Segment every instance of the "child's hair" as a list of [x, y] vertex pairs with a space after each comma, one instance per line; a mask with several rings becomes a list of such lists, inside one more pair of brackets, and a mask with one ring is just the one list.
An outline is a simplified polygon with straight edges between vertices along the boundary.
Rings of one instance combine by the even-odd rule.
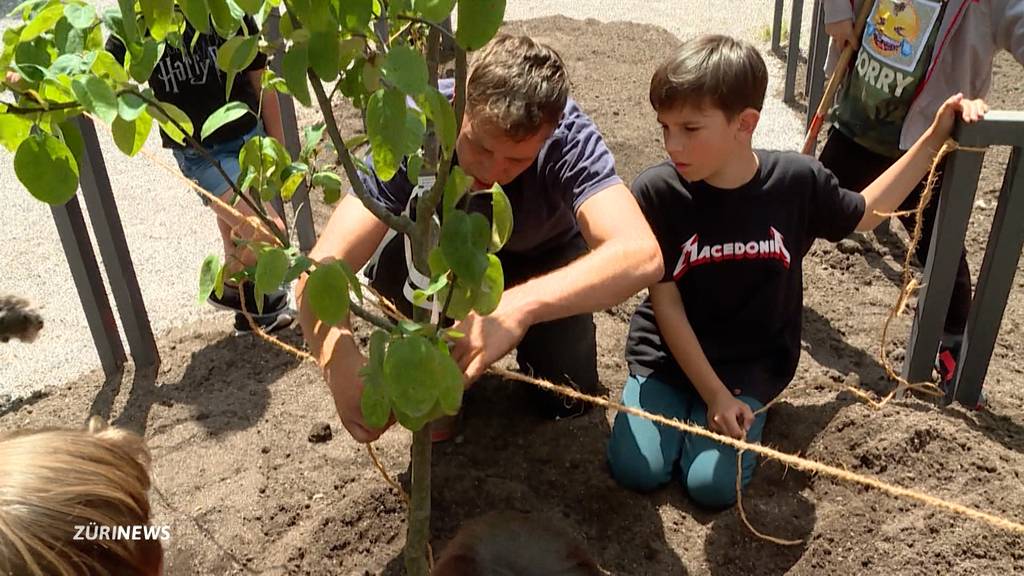
[[52, 429], [17, 431], [0, 435], [0, 573], [33, 576], [119, 576], [157, 574], [162, 560], [161, 541], [154, 539], [102, 539], [82, 537], [82, 525], [95, 534], [100, 527], [143, 526], [149, 524], [150, 510], [147, 494], [150, 484], [148, 472], [149, 456], [142, 439], [135, 434], [108, 426], [95, 415], [84, 430]]
[[544, 126], [557, 124], [567, 102], [569, 90], [568, 73], [561, 58], [555, 50], [528, 37], [499, 34], [475, 56], [467, 81], [467, 110], [476, 117], [484, 118], [502, 129], [510, 139], [521, 141], [533, 136]]
[[703, 107], [709, 106], [720, 110], [730, 119], [749, 108], [760, 111], [763, 105], [768, 81], [767, 69], [763, 58], [754, 46], [741, 40], [722, 35], [706, 35], [685, 42], [675, 54], [664, 61], [656, 70], [651, 80], [649, 95], [650, 101], [655, 110], [670, 110], [686, 106]]
[[501, 575], [532, 576], [601, 576], [603, 572], [581, 544], [568, 532], [551, 524], [523, 514], [504, 512], [488, 514], [467, 523], [446, 547], [430, 576], [486, 576]]

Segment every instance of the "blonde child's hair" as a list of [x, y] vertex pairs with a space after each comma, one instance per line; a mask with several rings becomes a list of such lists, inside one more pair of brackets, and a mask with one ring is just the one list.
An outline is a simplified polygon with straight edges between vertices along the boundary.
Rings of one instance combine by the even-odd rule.
[[0, 434], [0, 574], [43, 576], [99, 576], [156, 575], [160, 570], [162, 551], [159, 540], [99, 539], [75, 538], [79, 525], [90, 528], [147, 525], [151, 516], [147, 493], [150, 487], [149, 456], [142, 438], [130, 432], [107, 426], [103, 419], [93, 416], [84, 430], [58, 429], [25, 430]]

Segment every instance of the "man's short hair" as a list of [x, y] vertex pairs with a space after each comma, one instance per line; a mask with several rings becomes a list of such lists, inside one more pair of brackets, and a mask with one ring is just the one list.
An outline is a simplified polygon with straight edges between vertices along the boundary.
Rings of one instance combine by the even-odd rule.
[[763, 105], [768, 79], [766, 66], [758, 50], [749, 43], [723, 35], [706, 35], [685, 42], [675, 54], [664, 61], [656, 70], [651, 80], [649, 98], [655, 110], [670, 110], [686, 106], [704, 107], [709, 106], [719, 109], [729, 118], [733, 118], [744, 110], [750, 108], [760, 111]]
[[467, 110], [477, 118], [482, 118], [501, 128], [511, 140], [522, 141], [535, 134], [544, 126], [557, 124], [565, 107], [569, 91], [569, 79], [563, 61], [555, 50], [528, 37], [499, 34], [477, 54], [473, 61], [467, 83]]

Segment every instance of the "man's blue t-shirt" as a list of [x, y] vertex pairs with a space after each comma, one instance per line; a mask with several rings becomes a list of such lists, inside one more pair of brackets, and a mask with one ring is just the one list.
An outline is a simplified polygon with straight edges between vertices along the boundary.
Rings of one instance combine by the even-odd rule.
[[[510, 201], [513, 211], [513, 232], [503, 251], [514, 254], [528, 254], [540, 252], [567, 242], [579, 233], [575, 213], [585, 201], [602, 190], [622, 182], [615, 170], [614, 158], [593, 121], [582, 111], [574, 100], [569, 99], [554, 133], [544, 144], [534, 162], [521, 174], [503, 188]], [[374, 174], [360, 173], [360, 178], [370, 195], [394, 213], [401, 213], [406, 207], [414, 187], [409, 181], [404, 161], [391, 181], [384, 182]], [[469, 207], [471, 211], [489, 213], [490, 197], [477, 196]], [[454, 80], [444, 79], [439, 82], [439, 90], [451, 100], [454, 92]], [[372, 172], [372, 158], [367, 157], [366, 162]]]

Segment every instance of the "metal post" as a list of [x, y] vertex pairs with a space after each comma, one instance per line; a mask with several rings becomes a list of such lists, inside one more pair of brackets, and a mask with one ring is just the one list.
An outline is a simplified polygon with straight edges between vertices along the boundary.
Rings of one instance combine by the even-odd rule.
[[997, 337], [1024, 243], [1024, 157], [1024, 148], [1016, 146], [1012, 150], [991, 229], [985, 255], [968, 319], [967, 330], [958, 363], [955, 398], [966, 406], [974, 406], [978, 403], [991, 356]]
[[802, 22], [803, 0], [793, 0], [786, 64], [786, 74], [784, 90], [784, 102], [791, 104], [795, 102], [795, 92], [797, 68], [799, 64], [800, 52], [800, 39]]
[[950, 303], [955, 278], [977, 188], [984, 154], [959, 150], [952, 154], [948, 162], [942, 188], [920, 295], [903, 366], [903, 376], [912, 382], [930, 380], [946, 314]]
[[[298, 237], [300, 249], [305, 252], [311, 251], [316, 241], [316, 236], [309, 198], [309, 191], [304, 182], [296, 190], [291, 199], [294, 216], [294, 224]], [[283, 143], [293, 159], [297, 159], [301, 150], [301, 144], [297, 126], [294, 100], [289, 94], [279, 93], [278, 99], [285, 142]], [[278, 10], [274, 8], [267, 19], [267, 31], [269, 39], [274, 40], [280, 38], [279, 26], [280, 14]], [[271, 63], [271, 67], [276, 74], [282, 75], [283, 47], [277, 51]], [[279, 197], [275, 197], [275, 202], [283, 218], [284, 212]]]
[[778, 53], [781, 48], [782, 25], [784, 9], [784, 0], [775, 0], [774, 13], [773, 17], [771, 45], [773, 53]]
[[92, 245], [77, 196], [63, 205], [50, 207], [86, 318], [104, 373], [108, 378], [120, 373], [126, 361], [126, 356]]
[[80, 167], [80, 184], [98, 246], [130, 349], [132, 357], [137, 367], [159, 366], [159, 355], [126, 240], [94, 126], [86, 116], [82, 115], [76, 119], [76, 124], [81, 132], [84, 148], [84, 153]]
[[826, 78], [825, 65], [826, 65], [829, 43], [829, 37], [825, 30], [823, 0], [815, 0], [815, 7], [816, 15], [813, 36], [812, 34], [810, 53], [808, 60], [807, 83], [808, 105], [807, 110], [806, 125], [809, 126], [819, 106], [824, 93]]

